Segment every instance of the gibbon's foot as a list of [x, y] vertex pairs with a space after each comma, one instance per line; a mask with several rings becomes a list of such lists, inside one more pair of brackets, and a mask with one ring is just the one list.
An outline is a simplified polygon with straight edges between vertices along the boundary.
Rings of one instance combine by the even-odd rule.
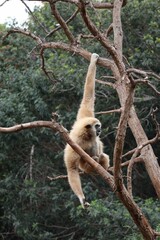
[[86, 209], [91, 205], [89, 203], [84, 200], [86, 199], [83, 199], [83, 203], [82, 206], [85, 210]]
[[87, 209], [90, 205], [89, 203], [84, 200], [86, 199], [83, 199], [81, 203], [83, 209]]
[[99, 57], [99, 55], [95, 53], [94, 52], [91, 56], [91, 62], [95, 61], [96, 63]]

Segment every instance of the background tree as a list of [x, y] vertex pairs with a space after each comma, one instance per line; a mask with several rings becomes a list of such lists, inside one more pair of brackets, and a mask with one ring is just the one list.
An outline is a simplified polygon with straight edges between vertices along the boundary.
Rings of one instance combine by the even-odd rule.
[[[116, 237], [111, 230], [117, 226], [116, 222], [127, 222], [129, 217], [123, 207], [118, 207], [119, 203], [113, 201], [113, 196], [108, 191], [105, 184], [92, 176], [85, 176], [85, 189], [90, 199], [103, 199], [103, 201], [94, 201], [92, 210], [85, 213], [80, 209], [75, 209], [72, 202], [68, 201], [70, 192], [67, 182], [60, 180], [49, 182], [45, 176], [59, 175], [65, 173], [62, 158], [64, 145], [58, 136], [47, 130], [43, 129], [22, 132], [17, 134], [7, 135], [1, 135], [3, 147], [2, 156], [3, 175], [1, 183], [3, 196], [2, 201], [3, 222], [2, 227], [3, 237], [14, 238], [51, 239], [55, 238], [82, 239], [88, 239], [95, 235], [94, 226], [86, 229], [87, 224], [97, 220], [98, 230], [97, 239], [104, 239], [108, 235], [112, 240]], [[41, 54], [41, 59], [36, 55], [40, 47], [44, 47], [50, 40], [68, 42], [62, 30], [64, 25], [57, 32], [53, 27], [57, 22], [50, 19], [49, 4], [45, 4], [43, 8], [34, 12], [37, 22], [29, 21], [28, 32], [19, 29], [13, 31], [22, 33], [26, 35], [30, 32], [34, 32], [34, 36], [39, 36], [36, 40], [41, 41], [45, 31], [47, 43], [41, 42], [35, 50], [34, 43], [27, 38], [17, 35], [13, 35], [6, 39], [1, 52], [2, 64], [1, 79], [1, 125], [9, 126], [22, 122], [26, 122], [41, 119], [50, 119], [50, 113], [56, 110], [60, 115], [61, 122], [69, 129], [75, 116], [73, 109], [77, 109], [77, 103], [81, 97], [84, 77], [88, 64], [77, 56], [72, 56], [57, 48], [67, 47], [63, 44], [53, 46], [57, 49], [45, 50], [44, 55]], [[78, 7], [64, 2], [55, 4], [61, 15], [67, 21], [71, 17], [72, 22], [68, 23], [69, 29], [73, 34], [78, 44], [69, 46], [66, 50], [70, 50], [82, 55], [89, 60], [89, 52], [82, 51], [78, 52], [75, 51], [81, 45], [89, 51], [98, 53], [107, 59], [111, 60], [111, 55], [106, 52], [98, 41], [87, 33], [87, 29], [81, 19], [80, 14], [76, 12]], [[131, 48], [127, 46], [124, 52], [129, 59], [130, 65], [125, 61], [127, 69], [131, 69], [132, 65], [136, 67], [144, 67], [140, 61], [136, 64], [137, 58], [141, 59], [141, 51], [145, 54], [142, 57], [144, 64], [146, 57], [144, 48], [140, 48], [144, 44], [139, 44], [139, 57], [133, 55], [136, 44], [133, 37], [129, 38], [132, 32], [126, 28], [133, 25], [132, 15], [129, 24], [126, 16], [131, 10], [139, 16], [147, 3], [149, 11], [153, 6], [158, 12], [158, 1], [153, 4], [149, 1], [134, 1], [124, 6], [124, 24], [126, 18], [127, 23], [124, 27], [125, 41], [128, 42], [127, 38], [134, 41]], [[150, 123], [150, 107], [158, 105], [158, 98], [153, 95], [148, 87], [138, 85], [136, 89], [136, 107], [142, 120], [143, 125], [148, 132], [151, 125], [153, 130], [149, 132], [151, 138], [155, 135], [155, 125]], [[97, 85], [97, 111], [120, 108], [115, 90], [110, 88], [114, 82], [111, 77], [111, 83], [104, 82], [108, 87], [104, 88], [104, 85]], [[107, 152], [112, 156], [114, 143], [114, 138], [116, 134], [115, 128], [119, 121], [117, 113], [110, 115], [104, 115], [100, 117], [103, 122], [104, 131], [103, 138]], [[109, 28], [111, 17], [106, 9], [102, 10], [96, 10], [97, 4], [93, 7], [88, 7], [87, 11], [99, 30]], [[117, 235], [127, 239], [125, 232], [127, 228], [128, 239], [134, 238], [135, 228], [127, 227], [126, 223], [117, 230]], [[135, 141], [130, 141], [132, 134], [128, 128], [125, 143], [125, 152], [135, 147]], [[151, 200], [145, 202], [146, 213], [155, 205], [158, 213], [158, 203]], [[157, 32], [155, 27], [152, 45], [154, 57], [158, 47], [154, 41], [158, 42]], [[49, 78], [49, 82], [39, 70], [39, 60], [43, 60], [44, 56], [45, 62], [45, 66], [42, 62], [42, 67]], [[141, 169], [136, 166], [136, 171], [134, 175], [134, 183], [139, 182]], [[98, 78], [111, 73], [104, 68], [99, 68]], [[136, 191], [139, 195], [147, 197], [151, 195], [150, 191]], [[151, 62], [144, 66], [149, 72], [156, 65]], [[157, 23], [155, 11], [148, 21]], [[117, 209], [113, 220], [108, 209]], [[151, 221], [154, 228], [159, 227], [155, 217]], [[142, 77], [135, 72], [132, 78], [136, 79]], [[104, 65], [106, 60], [101, 58], [99, 64]], [[145, 39], [143, 34], [139, 39], [143, 43]], [[152, 102], [146, 100], [148, 96], [152, 96]], [[139, 33], [143, 31], [139, 21]], [[63, 220], [61, 216], [61, 206], [63, 206]], [[112, 10], [114, 4], [105, 4], [109, 6]], [[71, 219], [67, 219], [70, 211]], [[113, 35], [108, 35], [111, 41]], [[142, 102], [146, 108], [142, 112], [143, 107]], [[67, 209], [64, 213], [64, 204]], [[108, 226], [102, 229], [101, 225]], [[66, 215], [67, 225], [64, 220]], [[55, 9], [51, 6], [56, 15]], [[43, 27], [39, 22], [43, 22]], [[147, 107], [145, 102], [149, 103]]]

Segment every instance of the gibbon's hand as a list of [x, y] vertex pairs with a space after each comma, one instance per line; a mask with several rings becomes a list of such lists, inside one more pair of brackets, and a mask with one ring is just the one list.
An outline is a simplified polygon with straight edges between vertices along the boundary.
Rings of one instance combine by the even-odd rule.
[[94, 52], [91, 56], [91, 58], [90, 62], [95, 62], [96, 63], [99, 57], [99, 55], [95, 53]]

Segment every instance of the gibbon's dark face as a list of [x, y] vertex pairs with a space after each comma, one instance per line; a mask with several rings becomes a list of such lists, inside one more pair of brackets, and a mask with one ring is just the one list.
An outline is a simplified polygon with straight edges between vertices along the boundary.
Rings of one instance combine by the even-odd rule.
[[97, 123], [93, 125], [92, 124], [88, 124], [84, 127], [91, 133], [92, 131], [94, 133], [95, 131], [96, 135], [96, 136], [100, 136], [101, 132], [101, 125], [98, 123]]
[[96, 131], [96, 135], [99, 136], [100, 136], [101, 132], [101, 125], [97, 123], [95, 126]]

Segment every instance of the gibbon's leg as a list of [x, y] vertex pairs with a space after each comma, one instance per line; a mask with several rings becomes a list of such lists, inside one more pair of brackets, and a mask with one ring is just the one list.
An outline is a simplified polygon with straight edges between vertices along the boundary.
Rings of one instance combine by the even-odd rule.
[[[93, 167], [84, 160], [81, 160], [80, 164], [80, 168], [83, 172], [88, 173], [93, 173], [95, 171]], [[95, 156], [92, 156], [92, 157], [95, 161], [99, 163], [99, 157]]]
[[77, 197], [78, 197], [81, 204], [83, 208], [87, 208], [89, 205], [89, 203], [85, 201], [85, 197], [82, 190], [80, 177], [79, 174], [79, 170], [78, 166], [79, 161], [78, 159], [74, 159], [73, 161], [66, 162], [67, 171], [68, 177], [68, 181], [70, 185], [71, 188]]
[[94, 117], [94, 110], [95, 92], [95, 85], [96, 67], [96, 63], [98, 59], [99, 55], [95, 53], [94, 52], [91, 56], [90, 64], [89, 65], [87, 74], [84, 88], [84, 92], [82, 100], [80, 106], [77, 116], [77, 120], [84, 117]]

